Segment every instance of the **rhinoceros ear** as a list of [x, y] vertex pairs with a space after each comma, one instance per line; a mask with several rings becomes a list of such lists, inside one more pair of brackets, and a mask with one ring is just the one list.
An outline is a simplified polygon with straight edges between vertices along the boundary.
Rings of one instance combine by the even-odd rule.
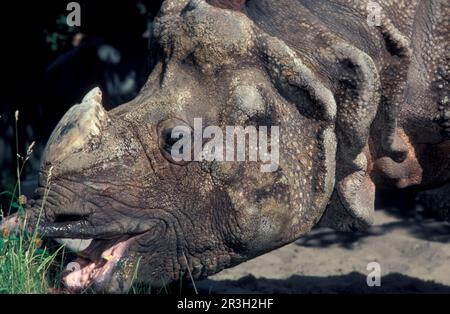
[[374, 208], [374, 186], [368, 174], [368, 164], [364, 151], [368, 146], [368, 140], [372, 123], [376, 115], [380, 96], [380, 83], [377, 70], [371, 58], [358, 49], [342, 44], [336, 44], [326, 58], [333, 70], [335, 81], [327, 88], [315, 73], [306, 66], [293, 50], [288, 47], [283, 41], [269, 36], [262, 36], [260, 47], [271, 78], [281, 95], [291, 103], [295, 104], [297, 109], [301, 115], [317, 122], [333, 124], [337, 147], [336, 156], [325, 156], [331, 160], [336, 159], [334, 192], [327, 210], [322, 220], [323, 224], [338, 229], [364, 228], [372, 223]]

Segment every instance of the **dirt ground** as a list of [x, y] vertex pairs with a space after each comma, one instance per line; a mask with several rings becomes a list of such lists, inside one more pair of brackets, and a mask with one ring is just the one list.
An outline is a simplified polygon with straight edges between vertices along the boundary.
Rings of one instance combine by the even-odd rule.
[[[296, 242], [227, 270], [197, 283], [198, 290], [203, 293], [411, 293], [450, 293], [450, 223], [423, 217], [416, 213], [400, 213], [393, 209], [376, 210], [376, 224], [366, 233], [342, 233], [327, 229], [317, 229]], [[367, 263], [377, 261], [381, 267], [381, 287], [368, 287], [366, 280], [368, 274]]]

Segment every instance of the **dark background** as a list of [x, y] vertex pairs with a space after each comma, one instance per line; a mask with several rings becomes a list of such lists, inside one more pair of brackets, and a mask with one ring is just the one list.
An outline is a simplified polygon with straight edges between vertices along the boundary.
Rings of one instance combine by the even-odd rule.
[[104, 106], [109, 109], [132, 99], [145, 82], [151, 69], [148, 52], [150, 48], [152, 23], [154, 16], [158, 13], [162, 0], [77, 1], [81, 7], [81, 27], [69, 27], [66, 22], [66, 16], [72, 12], [65, 9], [70, 1], [66, 1], [4, 1], [0, 4], [1, 42], [0, 68], [2, 77], [0, 99], [0, 191], [11, 190], [16, 180], [16, 148], [14, 112], [19, 109], [18, 132], [19, 155], [25, 156], [28, 145], [33, 141], [37, 141], [32, 157], [28, 162], [22, 177], [25, 192], [33, 188], [42, 150], [51, 132], [64, 113], [73, 105], [80, 101], [91, 88], [99, 86], [104, 94]]

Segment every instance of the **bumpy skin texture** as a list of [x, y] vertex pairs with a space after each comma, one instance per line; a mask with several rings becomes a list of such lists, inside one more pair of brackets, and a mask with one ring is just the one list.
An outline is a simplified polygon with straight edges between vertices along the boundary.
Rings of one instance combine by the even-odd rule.
[[[156, 22], [154, 36], [154, 69], [138, 98], [109, 112], [102, 110], [100, 91], [95, 90], [67, 114], [49, 140], [43, 162], [38, 200], [30, 209], [30, 215], [36, 218], [50, 167], [52, 171], [51, 186], [40, 231], [49, 237], [94, 238], [94, 244], [84, 254], [96, 261], [100, 252], [122, 239], [128, 239], [125, 253], [109, 275], [89, 282], [97, 290], [124, 291], [130, 283], [130, 272], [140, 259], [137, 280], [153, 284], [165, 283], [185, 277], [202, 278], [293, 241], [318, 224], [342, 230], [366, 229], [372, 223], [376, 186], [385, 185], [395, 187], [443, 185], [450, 180], [449, 137], [449, 2], [445, 0], [417, 1], [377, 1], [383, 7], [380, 27], [371, 27], [366, 23], [368, 14], [365, 1], [261, 0], [240, 1], [210, 0], [169, 0], [164, 3]], [[202, 117], [205, 125], [280, 125], [280, 166], [274, 173], [261, 173], [259, 162], [194, 162], [179, 164], [172, 162], [162, 149], [167, 131], [179, 123], [191, 126], [196, 117]]]

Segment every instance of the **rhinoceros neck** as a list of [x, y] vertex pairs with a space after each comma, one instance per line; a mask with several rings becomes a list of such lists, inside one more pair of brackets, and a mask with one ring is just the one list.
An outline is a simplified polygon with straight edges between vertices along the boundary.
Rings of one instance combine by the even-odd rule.
[[[337, 106], [337, 118], [349, 115], [348, 103], [360, 101], [360, 107], [376, 106], [377, 115], [368, 125], [371, 130], [368, 140], [371, 144], [369, 160], [388, 159], [389, 166], [382, 169], [390, 168], [384, 175], [398, 179], [399, 172], [409, 173], [414, 179], [404, 181], [403, 186], [418, 184], [422, 181], [420, 161], [422, 157], [419, 146], [426, 144], [433, 145], [441, 143], [449, 138], [450, 123], [448, 59], [445, 52], [445, 46], [439, 45], [438, 41], [449, 37], [445, 27], [450, 5], [444, 1], [397, 1], [393, 3], [378, 0], [381, 10], [380, 25], [371, 26], [368, 22], [370, 11], [366, 4], [359, 1], [339, 1], [331, 2], [307, 0], [283, 0], [277, 1], [262, 0], [258, 1], [247, 1], [244, 11], [260, 29], [272, 36], [282, 39], [335, 95]], [[376, 73], [364, 73], [364, 58], [374, 65]], [[348, 66], [361, 69], [362, 79], [355, 78], [358, 71], [349, 70]], [[341, 96], [348, 92], [358, 93], [360, 98]], [[377, 84], [366, 84], [369, 74]], [[377, 91], [367, 91], [367, 87], [380, 89]], [[379, 173], [384, 171], [374, 167]]]

